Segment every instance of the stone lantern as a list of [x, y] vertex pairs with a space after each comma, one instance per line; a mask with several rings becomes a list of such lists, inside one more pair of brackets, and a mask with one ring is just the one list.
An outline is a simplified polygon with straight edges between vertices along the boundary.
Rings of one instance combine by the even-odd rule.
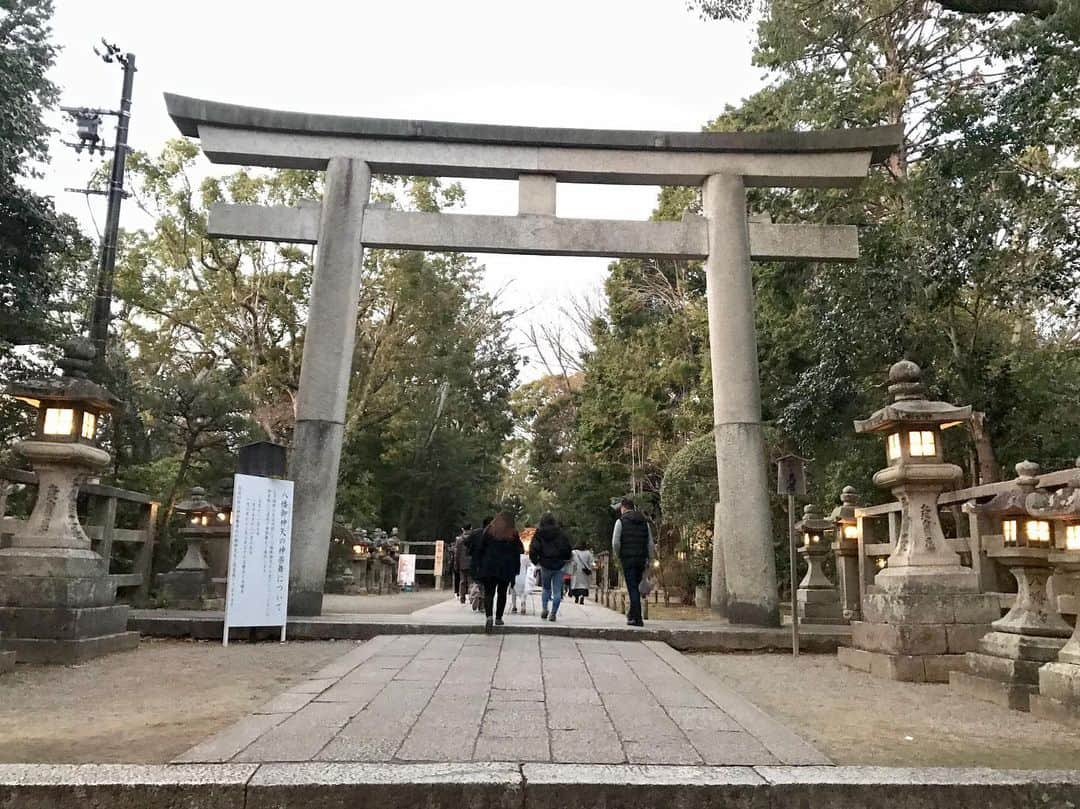
[[835, 525], [835, 538], [832, 546], [836, 564], [842, 611], [844, 618], [850, 620], [860, 617], [858, 546], [859, 528], [855, 512], [860, 503], [859, 495], [853, 487], [845, 486], [840, 495], [841, 504], [830, 513], [829, 518]]
[[158, 577], [161, 594], [170, 607], [181, 609], [203, 609], [211, 595], [211, 580], [209, 566], [204, 558], [202, 550], [203, 541], [217, 533], [217, 528], [219, 508], [207, 499], [205, 489], [193, 486], [188, 497], [176, 504], [175, 511], [184, 517], [184, 527], [178, 532], [186, 544], [185, 555], [173, 570]]
[[354, 594], [368, 594], [368, 574], [371, 557], [371, 544], [367, 537], [366, 529], [360, 529], [352, 546], [352, 553], [350, 561], [353, 581], [350, 590]]
[[845, 623], [836, 589], [823, 570], [823, 564], [829, 552], [828, 533], [834, 529], [834, 523], [830, 520], [822, 518], [813, 504], [805, 506], [802, 520], [795, 525], [795, 529], [803, 537], [799, 553], [807, 559], [808, 569], [797, 590], [797, 605], [800, 620], [812, 624], [836, 624]]
[[113, 410], [118, 402], [108, 390], [86, 378], [95, 353], [90, 343], [75, 339], [63, 345], [64, 355], [57, 363], [64, 375], [9, 385], [6, 394], [37, 410], [36, 428], [33, 438], [16, 443], [14, 449], [29, 460], [38, 479], [38, 494], [30, 519], [0, 552], [0, 648], [16, 651], [21, 661], [69, 663], [117, 650], [135, 648], [139, 634], [126, 632], [127, 606], [114, 604], [116, 587], [108, 573], [108, 561], [92, 550], [91, 543], [79, 521], [76, 505], [80, 486], [97, 475], [109, 463], [110, 455], [96, 443], [101, 420]]
[[841, 662], [894, 680], [948, 682], [948, 671], [965, 666], [964, 653], [971, 651], [1000, 611], [994, 596], [979, 593], [976, 573], [963, 565], [944, 537], [937, 510], [939, 493], [960, 480], [963, 470], [943, 459], [941, 430], [969, 421], [972, 409], [925, 398], [919, 365], [903, 359], [889, 369], [890, 403], [866, 419], [855, 422], [856, 432], [883, 434], [888, 465], [873, 476], [874, 483], [893, 492], [901, 506], [901, 527], [895, 547], [862, 602], [862, 621], [853, 622], [852, 649], [840, 649]]
[[[1049, 553], [1048, 560], [1057, 575], [1073, 579], [1074, 584], [1080, 584], [1080, 460], [1077, 460], [1078, 471], [1070, 483], [1049, 496], [1042, 492], [1036, 492], [1027, 498], [1026, 505], [1033, 516], [1054, 521], [1056, 545]], [[1038, 692], [1030, 695], [1030, 713], [1042, 718], [1080, 724], [1080, 615], [1073, 632], [1054, 660], [1040, 667], [1038, 673]], [[1073, 593], [1080, 591], [1074, 586]]]
[[971, 511], [999, 517], [1002, 522], [1003, 547], [989, 551], [987, 556], [998, 560], [1008, 568], [1017, 581], [1018, 589], [1014, 605], [1004, 617], [992, 622], [992, 630], [979, 641], [978, 650], [967, 654], [967, 671], [952, 671], [950, 682], [954, 690], [1019, 710], [1029, 710], [1030, 695], [1037, 692], [1040, 666], [1056, 658], [1072, 630], [1048, 598], [1047, 586], [1051, 571], [1048, 559], [1051, 550], [1052, 528], [1049, 520], [1030, 514], [1026, 504], [1038, 483], [1039, 465], [1025, 461], [1016, 465], [1017, 477], [1011, 489], [997, 495], [987, 503], [970, 507]]

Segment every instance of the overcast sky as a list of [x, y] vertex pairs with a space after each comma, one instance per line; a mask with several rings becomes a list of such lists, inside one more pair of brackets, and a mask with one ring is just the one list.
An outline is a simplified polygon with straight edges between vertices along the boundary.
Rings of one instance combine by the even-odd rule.
[[[90, 49], [102, 35], [138, 56], [130, 144], [152, 152], [178, 133], [164, 110], [163, 91], [243, 104], [332, 114], [571, 127], [694, 130], [759, 87], [762, 75], [750, 65], [752, 30], [747, 24], [704, 22], [686, 10], [684, 0], [553, 0], [525, 3], [508, 0], [224, 0], [166, 3], [159, 0], [55, 0], [54, 40], [63, 47], [52, 76], [62, 89], [62, 104], [117, 107], [120, 83], [119, 67], [102, 63]], [[487, 255], [486, 283], [511, 307], [525, 311], [518, 325], [553, 318], [566, 298], [594, 293], [604, 281], [607, 259]], [[656, 188], [630, 186], [604, 187], [559, 184], [559, 216], [645, 219], [655, 203]], [[35, 185], [94, 232], [85, 198], [62, 189], [84, 185], [92, 164], [56, 142], [46, 180]], [[516, 214], [516, 183], [466, 180], [467, 212]], [[97, 223], [104, 221], [104, 198], [91, 199]], [[121, 225], [139, 225], [132, 205], [127, 207]], [[58, 116], [52, 121], [69, 140], [73, 129]], [[525, 380], [539, 374], [535, 366], [523, 371]], [[212, 167], [223, 174], [233, 167]]]

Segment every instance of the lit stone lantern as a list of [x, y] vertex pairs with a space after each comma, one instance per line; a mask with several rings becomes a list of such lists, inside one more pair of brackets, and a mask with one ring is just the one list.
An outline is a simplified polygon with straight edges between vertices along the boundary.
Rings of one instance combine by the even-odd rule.
[[352, 553], [350, 562], [353, 580], [349, 591], [356, 594], [368, 594], [369, 565], [371, 560], [371, 545], [365, 529], [360, 529], [352, 546]]
[[875, 579], [875, 584], [884, 590], [909, 591], [948, 589], [975, 592], [978, 588], [975, 572], [961, 565], [959, 556], [948, 546], [941, 528], [937, 507], [938, 496], [949, 486], [957, 483], [963, 474], [960, 467], [943, 461], [941, 430], [967, 422], [971, 416], [971, 406], [958, 407], [945, 402], [925, 400], [920, 369], [915, 363], [904, 360], [893, 365], [889, 373], [889, 392], [893, 401], [867, 419], [854, 423], [858, 433], [882, 433], [885, 437], [888, 466], [874, 475], [874, 485], [891, 490], [902, 505], [900, 534], [887, 566]]
[[[1067, 486], [1060, 488], [1051, 495], [1038, 491], [1027, 497], [1026, 504], [1029, 512], [1040, 518], [1052, 521], [1055, 529], [1055, 547], [1050, 551], [1048, 559], [1056, 574], [1072, 579], [1075, 584], [1080, 584], [1080, 458], [1076, 474]], [[1032, 713], [1043, 718], [1074, 723], [1080, 722], [1080, 616], [1071, 636], [1058, 653], [1056, 659], [1040, 667], [1038, 673], [1038, 693], [1030, 696], [1030, 709]], [[1073, 586], [1073, 593], [1080, 592], [1080, 588]]]
[[834, 509], [829, 516], [835, 527], [833, 548], [837, 571], [843, 615], [848, 620], [858, 618], [860, 614], [859, 595], [858, 524], [855, 512], [860, 503], [859, 495], [853, 487], [845, 486], [840, 495], [841, 504]]
[[1035, 492], [1039, 473], [1038, 464], [1026, 461], [1016, 465], [1017, 477], [1012, 487], [986, 503], [971, 507], [970, 511], [1001, 517], [1003, 546], [987, 553], [1007, 567], [1016, 579], [1018, 590], [1014, 604], [1006, 616], [992, 622], [992, 631], [980, 640], [977, 651], [968, 654], [966, 671], [953, 671], [950, 681], [954, 690], [1021, 710], [1028, 710], [1031, 694], [1037, 692], [1038, 671], [1043, 664], [1056, 658], [1071, 630], [1048, 597], [1047, 586], [1051, 571], [1048, 560], [1052, 542], [1052, 526], [1049, 520], [1030, 514], [1026, 505], [1028, 498]]
[[126, 632], [127, 606], [114, 605], [116, 587], [108, 573], [108, 561], [94, 552], [77, 514], [78, 489], [109, 463], [110, 455], [96, 443], [102, 420], [118, 403], [110, 391], [86, 378], [95, 353], [90, 343], [76, 339], [63, 345], [64, 355], [57, 363], [64, 375], [9, 385], [6, 394], [35, 409], [37, 417], [34, 437], [14, 444], [14, 449], [28, 459], [38, 477], [38, 491], [34, 509], [24, 527], [12, 537], [10, 547], [0, 548], [0, 626], [11, 627], [0, 641], [0, 649], [14, 650], [26, 662], [72, 662], [116, 650], [135, 648], [139, 635]]
[[175, 511], [184, 518], [184, 525], [178, 532], [187, 545], [185, 555], [173, 570], [158, 577], [160, 594], [169, 607], [180, 609], [202, 609], [207, 607], [207, 601], [211, 596], [211, 580], [209, 566], [203, 556], [202, 547], [204, 540], [219, 534], [218, 519], [219, 508], [207, 499], [205, 489], [193, 486], [188, 497], [174, 505]]
[[797, 590], [797, 604], [800, 620], [813, 624], [834, 624], [845, 623], [836, 589], [823, 570], [823, 563], [829, 552], [828, 533], [834, 529], [834, 522], [821, 517], [815, 505], [805, 505], [803, 519], [794, 526], [803, 539], [798, 552], [807, 559], [808, 569]]
[[862, 620], [852, 623], [852, 648], [839, 650], [840, 662], [893, 680], [947, 682], [950, 671], [965, 666], [964, 654], [972, 650], [1000, 612], [994, 596], [980, 593], [975, 572], [962, 566], [959, 555], [948, 545], [940, 524], [937, 503], [940, 493], [960, 480], [963, 470], [943, 460], [941, 430], [969, 421], [972, 408], [925, 399], [919, 366], [905, 359], [894, 364], [889, 371], [890, 403], [866, 419], [854, 423], [857, 432], [883, 435], [888, 465], [873, 476], [874, 484], [890, 490], [901, 504], [901, 525], [895, 547], [862, 600]]

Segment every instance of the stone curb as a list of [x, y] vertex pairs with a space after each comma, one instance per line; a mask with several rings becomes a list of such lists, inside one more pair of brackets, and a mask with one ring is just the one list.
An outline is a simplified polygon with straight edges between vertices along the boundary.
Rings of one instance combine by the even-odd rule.
[[527, 764], [505, 763], [390, 764], [304, 763], [249, 765], [64, 765], [0, 764], [0, 806], [33, 809], [287, 809], [312, 806], [330, 809], [402, 806], [430, 809], [524, 809], [557, 806], [561, 809], [718, 809], [827, 809], [1034, 809], [1071, 809], [1080, 803], [1080, 771], [1027, 771], [809, 766], [710, 767], [694, 766]]
[[[553, 624], [549, 626], [505, 626], [499, 632], [504, 635], [538, 635], [621, 641], [655, 641], [665, 643], [682, 652], [791, 652], [791, 628], [722, 627], [715, 629], [677, 629], [662, 627], [635, 629], [616, 626], [574, 626]], [[414, 621], [402, 622], [362, 620], [318, 620], [293, 618], [288, 621], [287, 636], [291, 640], [368, 640], [383, 635], [431, 634], [436, 635], [483, 634], [483, 624], [456, 624]], [[180, 637], [220, 641], [223, 629], [222, 617], [195, 614], [190, 616], [153, 615], [151, 611], [133, 610], [129, 617], [128, 628], [147, 636]], [[799, 649], [805, 653], [834, 654], [838, 647], [850, 643], [850, 629], [845, 626], [803, 626]], [[277, 638], [280, 630], [258, 631], [255, 637]]]

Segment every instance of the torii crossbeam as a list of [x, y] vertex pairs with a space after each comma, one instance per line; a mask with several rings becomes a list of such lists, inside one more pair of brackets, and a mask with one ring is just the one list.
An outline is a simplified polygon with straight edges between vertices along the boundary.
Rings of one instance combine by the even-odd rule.
[[[901, 142], [900, 127], [807, 132], [701, 133], [541, 128], [316, 115], [240, 106], [166, 94], [167, 110], [183, 134], [200, 138], [206, 156], [218, 163], [327, 171], [323, 201], [298, 208], [218, 205], [211, 209], [209, 231], [214, 236], [317, 244], [290, 472], [296, 483], [289, 612], [298, 615], [320, 614], [342, 441], [364, 247], [608, 257], [661, 257], [705, 260], [719, 498], [714, 519], [713, 605], [734, 623], [778, 625], [779, 616], [762, 426], [750, 259], [854, 261], [858, 256], [857, 232], [853, 226], [785, 225], [747, 221], [745, 187], [849, 187], [862, 181], [871, 165], [885, 161]], [[371, 174], [511, 179], [519, 182], [519, 214], [504, 216], [401, 212], [369, 204]], [[703, 216], [688, 216], [679, 222], [567, 219], [556, 216], [556, 189], [559, 182], [703, 186]]]

